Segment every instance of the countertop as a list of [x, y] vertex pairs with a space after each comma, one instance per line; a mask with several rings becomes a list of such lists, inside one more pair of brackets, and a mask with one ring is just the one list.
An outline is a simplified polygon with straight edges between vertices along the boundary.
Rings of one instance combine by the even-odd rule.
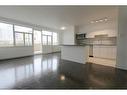
[[84, 44], [80, 45], [82, 44], [73, 44], [75, 45], [67, 44], [63, 44], [60, 46], [87, 46]]
[[71, 45], [67, 44], [63, 44], [60, 46], [116, 46], [116, 44], [75, 44], [73, 45], [69, 44]]

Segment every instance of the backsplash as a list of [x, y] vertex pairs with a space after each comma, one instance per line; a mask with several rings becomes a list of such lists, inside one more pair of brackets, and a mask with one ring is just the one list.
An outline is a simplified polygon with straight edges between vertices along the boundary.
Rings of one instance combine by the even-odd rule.
[[96, 37], [94, 38], [86, 38], [83, 40], [76, 40], [77, 44], [84, 44], [97, 45], [116, 45], [116, 37]]

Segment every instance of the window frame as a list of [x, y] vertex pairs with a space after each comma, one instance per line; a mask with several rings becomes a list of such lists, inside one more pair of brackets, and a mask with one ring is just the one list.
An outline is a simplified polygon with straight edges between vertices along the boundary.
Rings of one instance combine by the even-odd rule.
[[35, 29], [33, 29], [33, 44], [37, 44], [36, 43], [34, 40], [35, 31], [36, 31], [40, 32], [41, 40], [41, 42], [39, 44], [43, 45], [42, 44], [42, 31]]
[[[24, 39], [25, 35], [24, 37], [24, 33], [19, 32], [15, 32], [15, 44], [16, 48], [18, 46], [24, 46], [24, 41], [25, 43]], [[16, 33], [19, 33], [23, 35], [23, 45], [16, 45]]]
[[[0, 23], [2, 23], [12, 25], [13, 37], [13, 44], [9, 46], [10, 45], [6, 46], [7, 45], [3, 46], [5, 45], [1, 46], [0, 47], [0, 48], [4, 48], [13, 47], [11, 48], [16, 47], [29, 47], [34, 46], [34, 30], [36, 30], [36, 29], [30, 27], [24, 26], [26, 25], [21, 25], [15, 24], [8, 22], [0, 21]], [[46, 30], [40, 30], [42, 31], [38, 30], [36, 31], [40, 31], [41, 33], [41, 43], [42, 45], [50, 45], [54, 46], [58, 45], [58, 41], [59, 43], [58, 38], [58, 33], [56, 32], [54, 32]], [[16, 45], [16, 38], [15, 34], [18, 33], [22, 33], [23, 35], [23, 45]], [[22, 27], [31, 28], [31, 32], [28, 31], [28, 32], [15, 31], [15, 26], [21, 26]], [[25, 34], [30, 34], [31, 36], [31, 43], [29, 40], [30, 43], [27, 45], [26, 43]], [[57, 33], [57, 43], [54, 44], [53, 41], [53, 33]], [[47, 42], [46, 44], [43, 44], [43, 35], [46, 36]], [[49, 44], [48, 41], [48, 36], [52, 37], [51, 38], [51, 43]], [[50, 32], [49, 36], [48, 34], [46, 34], [48, 35], [44, 34], [44, 31]]]
[[[25, 46], [33, 46], [32, 35], [32, 33], [24, 33], [24, 40], [25, 38], [24, 42]], [[27, 45], [26, 42], [26, 37], [25, 39], [26, 34], [31, 35], [31, 43], [28, 43], [32, 45]]]
[[5, 45], [1, 46], [0, 47], [1, 48], [10, 48], [15, 46], [14, 43], [14, 33], [13, 28], [13, 24], [8, 22], [2, 21], [0, 21], [0, 23], [11, 25], [12, 25], [13, 38], [13, 40], [12, 45], [8, 46], [3, 46]]
[[[18, 25], [14, 25], [13, 27], [14, 33], [14, 37], [15, 43], [14, 43], [16, 47], [23, 47], [21, 46], [26, 47], [34, 46], [33, 45], [33, 28], [30, 29], [32, 29], [31, 33], [29, 32], [27, 32], [15, 31], [15, 26], [20, 26]], [[22, 33], [23, 35], [23, 45], [20, 46], [16, 45], [16, 40], [15, 33]], [[32, 36], [30, 37], [32, 37], [31, 41], [31, 45], [26, 45], [25, 42], [26, 41], [25, 38], [25, 34], [31, 34]], [[22, 25], [21, 27], [23, 27]], [[26, 28], [27, 28], [27, 27], [26, 26]], [[28, 28], [29, 28], [29, 27], [28, 26]]]
[[[42, 34], [42, 45], [48, 45], [48, 37], [47, 36], [49, 35], [46, 35]], [[46, 38], [46, 44], [43, 43], [43, 36], [47, 37]]]
[[[56, 32], [52, 32], [52, 45], [54, 46], [58, 46], [58, 33]], [[57, 40], [54, 44], [53, 36], [54, 38], [53, 33], [56, 33], [57, 37], [56, 35], [57, 39]]]
[[[32, 33], [33, 29], [32, 28], [20, 25], [18, 25], [14, 24], [14, 30], [14, 31], [26, 33]], [[24, 31], [17, 31], [15, 28], [18, 27], [27, 28], [28, 30], [28, 28], [32, 30], [30, 31], [26, 31], [28, 32]]]
[[[51, 45], [53, 46], [53, 32], [45, 30], [42, 30], [42, 45], [48, 45], [48, 46]], [[46, 42], [48, 43], [44, 44], [43, 43], [43, 36], [46, 36], [47, 41]], [[43, 33], [44, 31], [49, 32], [51, 32], [51, 35], [45, 34]], [[50, 35], [51, 39], [51, 43], [49, 44], [48, 42], [48, 38]]]

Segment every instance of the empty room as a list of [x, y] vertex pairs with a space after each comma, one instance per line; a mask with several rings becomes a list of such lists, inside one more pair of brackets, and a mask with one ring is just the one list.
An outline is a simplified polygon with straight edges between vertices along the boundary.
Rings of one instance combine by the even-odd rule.
[[126, 52], [127, 44], [127, 26], [126, 28], [127, 20], [127, 6], [0, 6], [0, 76], [0, 89], [127, 89], [127, 50]]

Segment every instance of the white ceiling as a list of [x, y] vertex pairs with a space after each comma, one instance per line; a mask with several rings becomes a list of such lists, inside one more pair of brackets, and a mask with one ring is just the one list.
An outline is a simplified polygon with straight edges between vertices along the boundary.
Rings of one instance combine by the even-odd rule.
[[115, 20], [117, 17], [117, 7], [115, 6], [0, 6], [0, 16], [8, 18], [13, 18], [11, 19], [19, 20], [21, 21], [39, 25], [49, 27], [49, 28], [60, 29], [60, 27], [65, 26], [78, 25], [82, 25], [89, 24], [91, 20], [94, 20], [99, 19], [105, 17], [107, 17], [113, 20]]

